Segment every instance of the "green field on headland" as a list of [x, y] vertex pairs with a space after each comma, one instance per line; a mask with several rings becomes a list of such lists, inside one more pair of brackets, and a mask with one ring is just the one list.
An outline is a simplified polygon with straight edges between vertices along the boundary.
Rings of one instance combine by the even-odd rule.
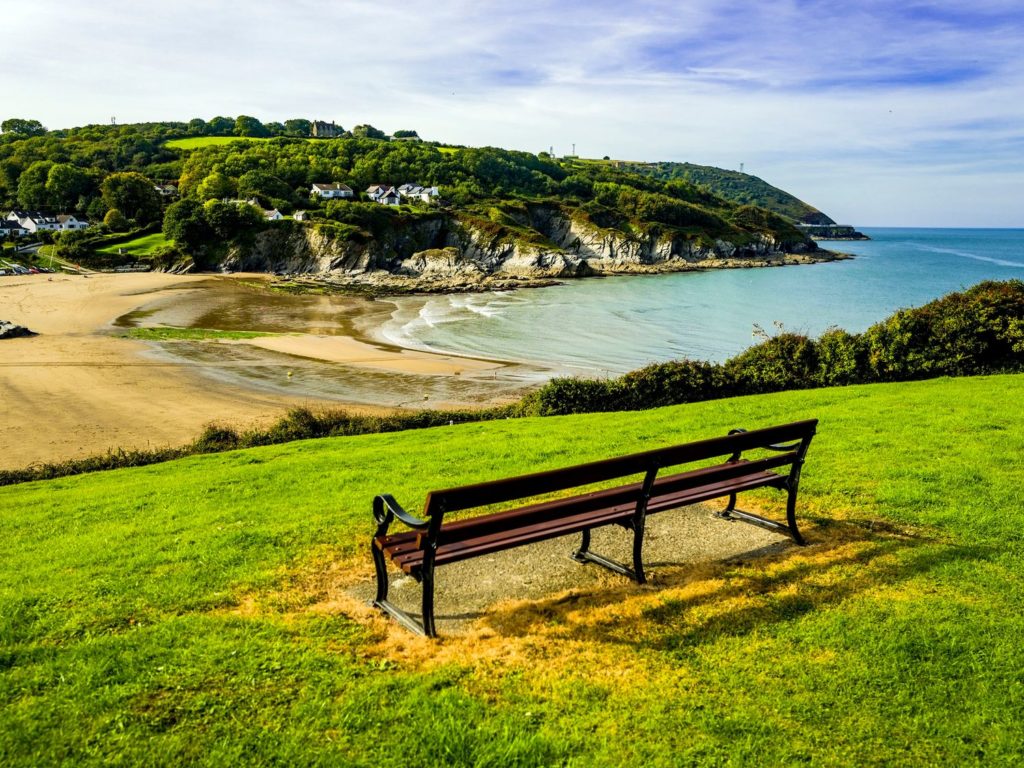
[[170, 246], [170, 242], [162, 232], [156, 232], [135, 239], [97, 249], [97, 253], [109, 255], [128, 255], [136, 257], [146, 257], [163, 248]]
[[[674, 765], [695, 763], [895, 765], [1017, 764], [1024, 758], [1021, 637], [1024, 629], [1020, 483], [1024, 448], [1024, 413], [1009, 405], [1024, 397], [1024, 375], [1007, 375], [779, 393], [633, 412], [487, 422], [400, 433], [300, 442], [0, 489], [0, 700], [0, 764], [403, 765]], [[509, 475], [807, 417], [821, 419], [800, 491], [810, 548], [667, 572], [652, 588], [610, 582], [590, 592], [497, 610], [487, 631], [428, 645], [361, 613], [339, 597], [354, 579], [369, 576], [370, 499], [386, 490], [414, 511], [431, 488]], [[759, 503], [777, 513], [779, 500], [764, 495]]]
[[191, 150], [211, 146], [225, 145], [232, 144], [243, 141], [260, 142], [269, 141], [269, 138], [229, 136], [203, 136], [199, 137], [194, 137], [175, 139], [166, 142], [166, 146], [171, 149], [186, 150]]

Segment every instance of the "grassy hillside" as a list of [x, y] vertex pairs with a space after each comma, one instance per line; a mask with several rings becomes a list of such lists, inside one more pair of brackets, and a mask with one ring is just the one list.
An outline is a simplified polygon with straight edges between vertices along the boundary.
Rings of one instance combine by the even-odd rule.
[[[1009, 404], [1024, 396], [1024, 375], [782, 393], [639, 412], [491, 422], [395, 434], [303, 442], [0, 489], [0, 765], [133, 764], [517, 765], [842, 764], [852, 765], [1017, 764], [1022, 760], [1024, 587], [1020, 530], [1024, 413]], [[617, 583], [581, 596], [517, 608], [467, 638], [417, 641], [339, 597], [348, 583], [369, 574], [370, 498], [388, 490], [414, 511], [431, 488], [534, 470], [804, 417], [822, 420], [803, 480], [802, 505], [812, 546], [757, 560], [669, 571], [655, 589]], [[777, 513], [779, 499], [764, 495], [759, 503]]]
[[819, 224], [835, 224], [833, 220], [817, 209], [785, 191], [774, 186], [755, 176], [737, 171], [688, 163], [659, 162], [655, 163], [625, 163], [620, 165], [631, 171], [663, 180], [683, 180], [707, 187], [726, 200], [743, 205], [756, 205], [800, 222]]

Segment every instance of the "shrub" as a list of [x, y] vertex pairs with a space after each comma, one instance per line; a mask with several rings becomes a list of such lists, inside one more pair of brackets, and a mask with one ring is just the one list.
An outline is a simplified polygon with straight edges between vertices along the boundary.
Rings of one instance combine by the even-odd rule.
[[851, 334], [839, 328], [830, 328], [819, 339], [817, 343], [818, 361], [817, 384], [821, 386], [847, 385], [861, 382], [865, 380], [867, 364], [867, 354], [862, 336]]
[[726, 373], [734, 380], [737, 394], [754, 394], [780, 391], [786, 389], [801, 389], [815, 386], [818, 370], [818, 354], [815, 342], [806, 336], [790, 333], [782, 333], [748, 349], [725, 364]]
[[114, 232], [126, 232], [130, 227], [128, 220], [118, 209], [112, 208], [104, 215], [103, 222], [109, 231]]
[[611, 381], [576, 377], [562, 377], [551, 380], [536, 393], [536, 415], [546, 416], [551, 415], [565, 415], [592, 412], [616, 410], [621, 406]]
[[616, 383], [621, 402], [628, 408], [645, 409], [680, 403], [695, 402], [720, 397], [726, 397], [733, 393], [735, 384], [722, 366], [702, 361], [681, 360], [660, 364], [655, 364], [626, 374]]
[[1021, 370], [1024, 365], [1024, 281], [1013, 280], [1004, 282], [985, 281], [962, 293], [953, 293], [916, 309], [902, 310], [868, 329], [865, 335], [870, 381], [899, 381], [942, 375], [958, 376]]
[[239, 433], [231, 428], [212, 424], [207, 426], [192, 444], [192, 451], [196, 453], [211, 453], [229, 450], [239, 447], [240, 443]]

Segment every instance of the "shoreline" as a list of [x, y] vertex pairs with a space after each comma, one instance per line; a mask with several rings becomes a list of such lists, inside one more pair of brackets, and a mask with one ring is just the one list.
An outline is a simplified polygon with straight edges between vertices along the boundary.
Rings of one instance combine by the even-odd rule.
[[546, 275], [533, 277], [493, 273], [482, 276], [420, 277], [381, 270], [341, 275], [330, 273], [297, 274], [278, 279], [274, 289], [298, 294], [334, 291], [341, 295], [386, 299], [398, 297], [513, 291], [520, 289], [551, 287], [581, 280], [630, 276], [657, 275], [724, 270], [738, 270], [813, 265], [855, 259], [854, 254], [824, 249], [804, 253], [778, 252], [772, 256], [738, 259], [726, 257], [696, 261], [677, 259], [647, 264], [633, 264], [626, 268], [572, 275]]
[[[218, 378], [203, 370], [223, 367], [232, 374], [232, 363], [190, 363], [155, 351], [157, 344], [125, 337], [114, 322], [145, 307], [162, 306], [173, 312], [192, 306], [213, 287], [262, 276], [173, 275], [165, 273], [91, 274], [85, 276], [61, 274], [24, 276], [0, 281], [0, 317], [33, 330], [36, 336], [0, 340], [0, 394], [3, 416], [0, 422], [0, 468], [11, 469], [102, 454], [117, 449], [173, 447], [190, 443], [211, 422], [243, 429], [269, 425], [294, 407], [340, 408], [367, 413], [397, 410], [395, 405], [323, 396], [295, 385], [292, 392], [233, 376]], [[427, 379], [455, 380], [495, 376], [505, 363], [385, 347], [359, 339], [354, 327], [349, 335], [262, 337], [256, 340], [287, 359], [280, 367], [313, 370], [337, 365], [350, 370], [352, 380], [366, 379], [370, 388], [386, 388], [391, 379], [419, 381], [420, 389], [408, 384], [408, 390], [418, 393]], [[361, 307], [352, 304], [348, 309], [357, 316]], [[422, 407], [422, 397], [408, 398]], [[241, 362], [236, 368], [243, 371], [249, 363]]]

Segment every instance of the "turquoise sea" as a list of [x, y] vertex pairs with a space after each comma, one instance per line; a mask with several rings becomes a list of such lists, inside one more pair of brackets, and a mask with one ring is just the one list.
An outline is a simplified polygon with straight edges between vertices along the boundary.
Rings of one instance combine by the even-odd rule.
[[562, 371], [595, 374], [622, 373], [652, 362], [683, 358], [722, 361], [755, 343], [755, 324], [771, 334], [783, 329], [815, 335], [834, 325], [858, 333], [898, 309], [919, 305], [987, 279], [1024, 278], [1024, 230], [863, 228], [873, 240], [824, 244], [828, 248], [854, 254], [853, 260], [802, 266], [744, 269], [578, 280], [554, 287], [494, 293], [398, 298], [389, 320], [377, 331], [381, 337], [402, 346], [544, 364]]

